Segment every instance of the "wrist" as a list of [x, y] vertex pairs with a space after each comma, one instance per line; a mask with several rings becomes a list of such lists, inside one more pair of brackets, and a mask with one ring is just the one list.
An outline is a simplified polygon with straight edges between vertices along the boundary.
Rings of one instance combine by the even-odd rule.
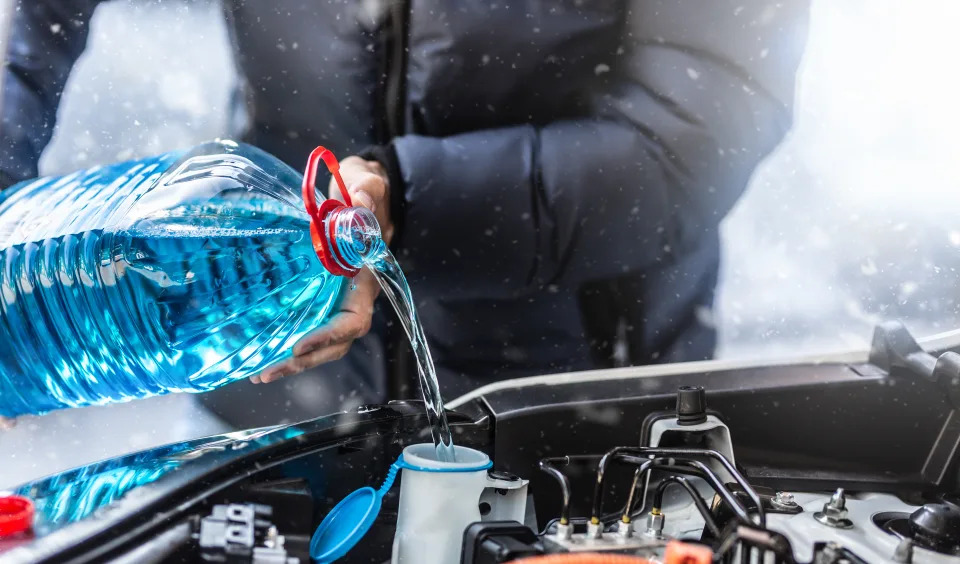
[[387, 187], [389, 214], [393, 229], [393, 238], [389, 243], [392, 250], [396, 251], [401, 244], [406, 208], [406, 201], [403, 180], [396, 152], [392, 143], [386, 145], [369, 147], [359, 153], [360, 157], [370, 162], [375, 162], [382, 173]]

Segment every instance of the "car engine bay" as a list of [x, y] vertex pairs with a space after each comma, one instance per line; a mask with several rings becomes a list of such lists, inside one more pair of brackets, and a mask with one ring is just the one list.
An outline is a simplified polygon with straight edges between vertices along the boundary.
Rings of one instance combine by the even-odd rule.
[[[879, 326], [867, 360], [727, 366], [713, 362], [531, 378], [486, 386], [453, 402], [448, 413], [456, 444], [488, 455], [493, 467], [483, 471], [481, 494], [464, 494], [479, 519], [460, 530], [440, 513], [430, 530], [455, 536], [461, 564], [513, 562], [656, 562], [689, 564], [711, 562], [855, 563], [868, 562], [960, 563], [960, 355], [953, 349], [924, 351], [899, 323]], [[352, 490], [382, 483], [402, 451], [430, 439], [421, 403], [398, 401], [297, 424], [222, 435], [127, 455], [25, 484], [11, 493], [31, 499], [37, 510], [32, 532], [0, 538], [0, 562], [211, 562], [289, 564], [322, 561], [311, 558], [311, 538], [321, 520]], [[382, 489], [382, 508], [366, 533], [339, 562], [389, 562], [407, 503], [444, 503], [439, 477], [432, 494], [403, 498], [398, 487]]]

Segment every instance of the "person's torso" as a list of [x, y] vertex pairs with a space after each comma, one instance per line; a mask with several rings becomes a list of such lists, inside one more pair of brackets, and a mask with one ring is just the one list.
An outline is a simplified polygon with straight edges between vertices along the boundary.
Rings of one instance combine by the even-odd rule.
[[[344, 156], [403, 134], [446, 137], [477, 130], [524, 124], [542, 125], [559, 120], [590, 115], [589, 96], [614, 70], [622, 34], [624, 0], [356, 0], [245, 2], [241, 0], [224, 0], [251, 119], [247, 140], [299, 168], [304, 155], [320, 143]], [[500, 302], [489, 300], [442, 303], [412, 284], [438, 366], [450, 372], [495, 378], [591, 368], [589, 336], [585, 334], [578, 288], [552, 287], [518, 301]]]
[[345, 154], [405, 133], [439, 136], [524, 123], [540, 124], [585, 114], [584, 95], [610, 70], [620, 42], [623, 0], [530, 0], [523, 2], [480, 0], [364, 0], [246, 2], [225, 0], [224, 8], [235, 46], [240, 74], [246, 81], [247, 108], [251, 118], [250, 140], [297, 166], [304, 151], [321, 142]]

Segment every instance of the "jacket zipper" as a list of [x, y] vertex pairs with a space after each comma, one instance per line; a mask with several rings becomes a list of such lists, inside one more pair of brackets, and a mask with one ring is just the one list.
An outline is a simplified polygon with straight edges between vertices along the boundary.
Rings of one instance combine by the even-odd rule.
[[384, 144], [405, 132], [405, 98], [409, 23], [409, 14], [411, 7], [411, 0], [390, 0], [390, 22], [388, 29], [387, 67], [384, 94], [385, 134]]
[[[389, 11], [385, 33], [384, 85], [382, 89], [380, 140], [380, 144], [386, 145], [394, 138], [405, 133], [406, 76], [409, 34], [409, 14], [411, 7], [411, 0], [389, 0]], [[404, 333], [398, 324], [389, 324], [386, 333], [386, 348], [385, 355], [388, 360], [387, 373], [387, 399], [420, 398], [419, 388], [413, 363], [412, 351]]]

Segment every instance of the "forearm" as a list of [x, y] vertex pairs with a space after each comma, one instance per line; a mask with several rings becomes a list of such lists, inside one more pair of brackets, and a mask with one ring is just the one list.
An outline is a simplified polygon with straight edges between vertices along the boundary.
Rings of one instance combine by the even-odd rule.
[[[733, 28], [705, 34], [717, 44], [696, 43], [681, 28], [661, 42], [647, 39], [642, 24], [633, 23], [623, 55], [611, 65], [609, 80], [583, 95], [584, 116], [536, 126], [527, 125], [465, 133], [448, 137], [403, 136], [395, 140], [405, 214], [399, 239], [410, 276], [441, 297], [513, 297], [552, 284], [571, 284], [642, 270], [674, 253], [687, 253], [708, 236], [715, 237], [719, 224], [744, 189], [757, 164], [781, 141], [791, 123], [793, 75], [789, 70], [772, 77], [768, 59], [746, 61], [738, 51], [724, 51], [721, 38], [737, 34]], [[783, 26], [766, 29], [770, 58], [795, 71], [801, 51]], [[696, 9], [688, 2], [680, 11]]]
[[402, 174], [406, 212], [400, 250], [410, 277], [429, 286], [434, 295], [468, 298], [472, 296], [495, 297], [515, 296], [554, 284], [608, 276], [644, 268], [669, 251], [670, 215], [664, 193], [670, 181], [656, 144], [635, 128], [606, 120], [586, 119], [556, 122], [541, 128], [525, 126], [468, 133], [446, 138], [404, 137], [394, 141]]
[[772, 104], [727, 104], [735, 126], [691, 124], [638, 96], [628, 104], [658, 129], [626, 119], [592, 118], [558, 121], [539, 128], [524, 126], [467, 133], [445, 138], [406, 136], [395, 140], [405, 211], [399, 249], [413, 278], [424, 272], [423, 281], [437, 295], [499, 297], [514, 296], [553, 284], [573, 284], [642, 270], [672, 254], [695, 248], [704, 236], [715, 236], [718, 225], [743, 190], [756, 164], [775, 146], [785, 131], [790, 119], [773, 119], [783, 111]]

